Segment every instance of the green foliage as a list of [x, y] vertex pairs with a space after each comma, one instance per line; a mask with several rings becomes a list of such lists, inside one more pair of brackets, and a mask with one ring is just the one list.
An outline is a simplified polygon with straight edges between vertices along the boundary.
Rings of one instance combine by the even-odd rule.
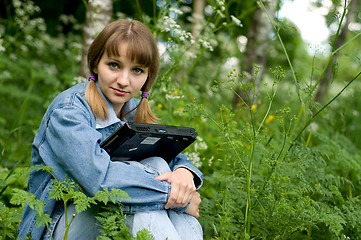
[[[231, 64], [235, 58], [242, 61], [242, 54], [239, 43], [234, 40], [241, 35], [247, 36], [251, 13], [257, 8], [256, 1], [211, 1], [207, 14], [199, 35], [194, 38], [190, 33], [193, 21], [189, 4], [178, 1], [157, 1], [161, 6], [153, 10], [153, 16], [145, 16], [140, 5], [133, 1], [132, 5], [142, 19], [152, 30], [163, 47], [162, 66], [156, 87], [152, 91], [151, 106], [165, 124], [186, 125], [196, 128], [200, 138], [187, 151], [188, 156], [205, 174], [204, 185], [200, 190], [202, 198], [200, 221], [203, 227], [205, 239], [361, 239], [361, 196], [360, 113], [360, 87], [356, 81], [361, 59], [357, 38], [360, 34], [351, 31], [348, 44], [338, 50], [339, 58], [334, 68], [336, 73], [327, 104], [322, 106], [313, 102], [313, 96], [327, 59], [318, 51], [314, 56], [310, 56], [296, 28], [288, 20], [274, 21], [274, 37], [271, 42], [267, 68], [258, 68], [250, 77], [233, 70], [239, 63]], [[46, 31], [45, 21], [39, 17], [39, 9], [32, 1], [14, 1], [12, 14], [9, 19], [0, 19], [0, 97], [1, 105], [0, 132], [0, 239], [14, 239], [23, 205], [27, 202], [38, 215], [38, 224], [49, 225], [51, 218], [42, 212], [43, 203], [25, 191], [29, 169], [31, 144], [46, 107], [57, 94], [74, 83], [78, 76], [81, 39], [80, 34], [57, 32], [55, 27], [50, 31]], [[93, 197], [86, 196], [78, 185], [69, 178], [62, 182], [54, 180], [51, 192], [52, 198], [75, 203], [77, 212], [84, 211], [95, 204], [103, 208], [97, 219], [103, 227], [99, 239], [133, 239], [127, 230], [118, 200], [126, 197], [123, 191], [105, 188]], [[248, 99], [239, 108], [231, 108], [237, 86], [244, 90]], [[253, 85], [245, 80], [263, 71], [263, 82], [257, 94]], [[334, 8], [328, 16], [328, 23], [339, 21], [340, 17], [336, 12], [338, 5], [334, 4]], [[148, 232], [138, 232], [136, 239], [152, 239]], [[41, 166], [40, 170], [51, 172], [50, 168]], [[345, 86], [345, 91], [340, 91]]]
[[[65, 228], [64, 239], [67, 239], [67, 235], [73, 220], [79, 213], [87, 210], [94, 204], [100, 208], [97, 218], [101, 234], [98, 239], [154, 239], [147, 230], [140, 231], [135, 238], [129, 233], [125, 220], [126, 216], [122, 211], [121, 199], [129, 199], [129, 196], [123, 191], [119, 189], [109, 189], [105, 187], [102, 191], [98, 191], [92, 198], [84, 194], [79, 185], [72, 180], [67, 178], [61, 182], [53, 178], [52, 180], [53, 184], [50, 188], [50, 198], [64, 203], [65, 215], [67, 214], [67, 208], [68, 202], [74, 203], [76, 211], [69, 223], [66, 219]], [[44, 214], [43, 210], [45, 203], [35, 198], [35, 195], [26, 191], [19, 189], [13, 189], [13, 195], [11, 200], [11, 204], [24, 206], [27, 203], [37, 216], [37, 224], [39, 227], [45, 225], [49, 232], [49, 226], [52, 221], [48, 214]], [[18, 222], [21, 214], [16, 211], [11, 214], [5, 205], [0, 202], [0, 217], [6, 219], [3, 224], [4, 231], [4, 235], [10, 237], [14, 236], [15, 229], [13, 224]], [[40, 166], [37, 171], [45, 171], [52, 174], [52, 168], [47, 166]]]
[[22, 213], [16, 208], [11, 208], [7, 207], [4, 203], [0, 201], [0, 238], [1, 240], [6, 239], [16, 239], [16, 231], [17, 231], [16, 227], [19, 222]]

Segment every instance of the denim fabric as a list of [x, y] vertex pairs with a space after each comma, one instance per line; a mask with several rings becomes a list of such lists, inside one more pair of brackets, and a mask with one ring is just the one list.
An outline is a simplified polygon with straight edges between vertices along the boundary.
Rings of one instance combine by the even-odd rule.
[[185, 213], [178, 213], [172, 210], [160, 210], [156, 211], [140, 212], [132, 216], [127, 219], [127, 225], [131, 233], [135, 237], [138, 231], [146, 229], [152, 234], [155, 240], [163, 240], [167, 239], [172, 240], [199, 240], [203, 239], [203, 232], [200, 224], [196, 218], [192, 216]]
[[[170, 192], [170, 183], [157, 181], [152, 175], [146, 174], [138, 167], [125, 162], [112, 162], [108, 154], [100, 147], [100, 143], [116, 129], [124, 123], [118, 119], [109, 101], [105, 98], [108, 105], [109, 117], [107, 121], [96, 120], [85, 98], [85, 90], [88, 83], [82, 83], [74, 86], [58, 95], [50, 105], [44, 116], [34, 140], [32, 147], [31, 165], [46, 165], [54, 168], [53, 173], [57, 180], [62, 181], [67, 177], [72, 179], [81, 186], [87, 195], [92, 196], [104, 187], [122, 189], [130, 195], [131, 200], [121, 200], [127, 206], [131, 206], [131, 212], [159, 209], [163, 209]], [[52, 183], [50, 174], [35, 169], [30, 172], [28, 190], [36, 195], [36, 198], [45, 202], [44, 213], [52, 215], [54, 208], [57, 204], [55, 200], [50, 198], [49, 194]], [[36, 223], [36, 214], [26, 204], [18, 231], [18, 237], [23, 238], [31, 232], [32, 239], [40, 239], [46, 227], [38, 227]], [[169, 165], [171, 170], [181, 167], [187, 168], [193, 172], [197, 189], [201, 186], [203, 177], [201, 172], [192, 165], [185, 155], [179, 154]], [[137, 106], [140, 100], [132, 99], [123, 106], [123, 111], [131, 110]], [[132, 111], [124, 121], [132, 121], [136, 111]]]
[[[130, 216], [126, 219], [129, 230], [135, 238], [139, 230], [147, 229], [152, 234], [155, 240], [162, 240], [166, 239], [177, 240], [198, 240], [203, 239], [203, 233], [201, 225], [196, 218], [183, 212], [171, 210], [159, 210], [155, 211], [142, 211]], [[139, 162], [133, 162], [130, 164], [138, 165], [140, 168], [142, 164], [149, 171], [156, 176], [170, 171], [169, 165], [162, 158], [149, 158]]]

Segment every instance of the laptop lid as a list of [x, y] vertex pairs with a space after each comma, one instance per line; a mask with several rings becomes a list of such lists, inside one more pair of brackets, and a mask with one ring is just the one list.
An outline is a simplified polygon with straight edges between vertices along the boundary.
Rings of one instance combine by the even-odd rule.
[[110, 155], [112, 161], [139, 161], [149, 157], [158, 156], [169, 162], [192, 143], [196, 140], [197, 132], [192, 128], [167, 125], [150, 124], [129, 122], [119, 128], [101, 143], [101, 147]]

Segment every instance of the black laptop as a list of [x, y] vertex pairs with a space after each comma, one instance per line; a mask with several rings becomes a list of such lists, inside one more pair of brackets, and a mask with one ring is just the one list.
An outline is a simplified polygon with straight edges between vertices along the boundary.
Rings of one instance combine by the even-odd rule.
[[167, 125], [150, 124], [129, 122], [117, 129], [117, 130], [101, 143], [101, 147], [110, 155], [112, 161], [139, 161], [148, 157], [159, 156], [169, 162], [176, 156], [196, 140], [197, 134], [196, 130], [192, 128]]

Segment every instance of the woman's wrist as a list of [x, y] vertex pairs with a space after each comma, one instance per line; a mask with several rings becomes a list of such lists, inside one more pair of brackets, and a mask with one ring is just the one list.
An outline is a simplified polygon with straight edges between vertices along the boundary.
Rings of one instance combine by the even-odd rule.
[[183, 171], [185, 175], [186, 174], [188, 175], [193, 179], [194, 179], [194, 175], [192, 171], [185, 167], [180, 167], [174, 170], [175, 171]]

